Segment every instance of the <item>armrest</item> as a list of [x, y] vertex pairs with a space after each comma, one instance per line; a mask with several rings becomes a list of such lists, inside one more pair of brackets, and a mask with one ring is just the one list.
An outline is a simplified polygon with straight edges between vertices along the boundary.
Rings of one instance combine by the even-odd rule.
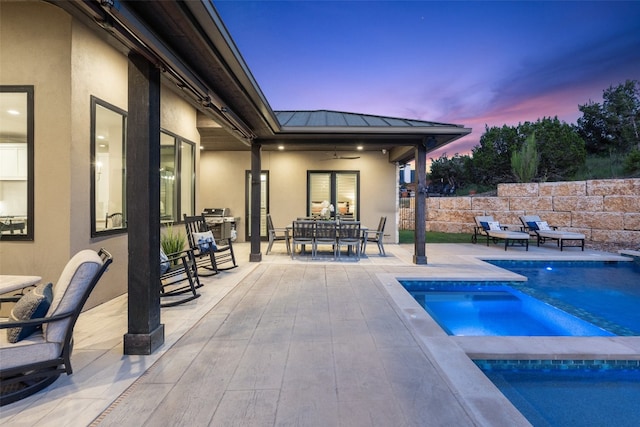
[[67, 318], [73, 315], [73, 311], [62, 314], [50, 317], [32, 319], [28, 320], [18, 321], [4, 322], [0, 322], [0, 329], [4, 329], [16, 327], [37, 326]]

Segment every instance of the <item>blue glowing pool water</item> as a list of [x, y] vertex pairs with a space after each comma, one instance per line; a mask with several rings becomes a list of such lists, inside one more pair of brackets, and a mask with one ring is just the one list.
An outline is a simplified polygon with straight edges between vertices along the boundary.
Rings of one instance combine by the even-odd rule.
[[535, 426], [610, 426], [623, 427], [640, 425], [640, 406], [637, 402], [640, 398], [640, 368], [637, 361], [555, 361], [475, 361], [485, 374], [526, 418]]
[[635, 262], [531, 261], [487, 261], [492, 264], [527, 277], [529, 281], [514, 283], [514, 288], [618, 335], [640, 335], [640, 263]]
[[513, 282], [494, 282], [490, 284], [484, 283], [421, 281], [408, 280], [400, 282], [442, 328], [450, 335], [465, 336], [491, 335], [498, 336], [609, 336], [613, 334], [514, 289], [510, 286]]

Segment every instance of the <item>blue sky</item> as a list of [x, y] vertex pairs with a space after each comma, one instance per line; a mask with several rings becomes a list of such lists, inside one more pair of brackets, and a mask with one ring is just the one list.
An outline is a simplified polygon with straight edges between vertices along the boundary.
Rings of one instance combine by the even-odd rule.
[[521, 122], [556, 116], [567, 123], [575, 123], [580, 114], [577, 107], [590, 101], [601, 102], [603, 90], [629, 79], [640, 80], [640, 1], [533, 1], [236, 1], [214, 0], [214, 4], [273, 110], [311, 110], [324, 109], [462, 124], [473, 129], [472, 134], [428, 156], [466, 154], [479, 140], [486, 126], [516, 125]]

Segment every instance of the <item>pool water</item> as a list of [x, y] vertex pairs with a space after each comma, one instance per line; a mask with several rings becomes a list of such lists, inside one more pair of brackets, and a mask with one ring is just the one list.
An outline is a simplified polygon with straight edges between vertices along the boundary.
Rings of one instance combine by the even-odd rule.
[[464, 282], [400, 281], [403, 285], [440, 326], [450, 335], [463, 336], [493, 335], [500, 336], [609, 336], [613, 334], [518, 291], [509, 286], [512, 282], [488, 284], [471, 284]]
[[513, 283], [514, 288], [537, 299], [550, 304], [600, 327], [610, 331], [617, 335], [640, 335], [640, 266], [639, 262], [543, 261], [486, 261], [492, 264], [527, 277], [529, 281]]
[[[637, 361], [613, 361], [601, 363], [593, 361], [562, 361], [554, 360], [555, 366], [536, 366], [536, 362], [524, 361], [501, 361], [496, 364], [489, 361], [475, 361], [485, 374], [529, 421], [533, 426], [611, 426], [622, 427], [640, 425], [640, 368]], [[528, 365], [516, 366], [508, 366], [520, 362], [524, 362]]]

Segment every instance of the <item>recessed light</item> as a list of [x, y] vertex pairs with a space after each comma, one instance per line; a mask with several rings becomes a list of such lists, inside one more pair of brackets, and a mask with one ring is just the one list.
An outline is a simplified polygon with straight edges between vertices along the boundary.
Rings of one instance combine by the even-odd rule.
[[361, 146], [357, 146], [357, 150], [361, 150], [359, 151], [363, 150], [363, 146], [359, 145]]
[[278, 148], [278, 150], [283, 150], [286, 148], [282, 145], [279, 145]]
[[16, 110], [10, 109], [11, 110], [7, 110], [7, 113], [11, 115], [19, 115], [20, 113], [20, 112]]

